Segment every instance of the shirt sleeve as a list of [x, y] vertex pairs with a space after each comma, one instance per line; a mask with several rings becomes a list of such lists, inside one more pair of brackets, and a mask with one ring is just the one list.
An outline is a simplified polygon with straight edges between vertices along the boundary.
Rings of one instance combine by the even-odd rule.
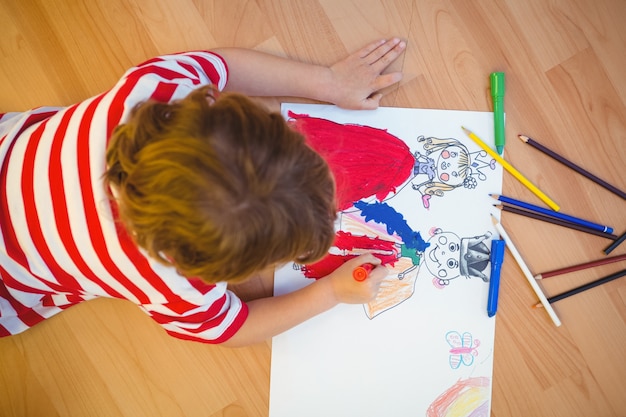
[[154, 320], [165, 329], [168, 334], [177, 338], [205, 343], [218, 344], [227, 341], [241, 328], [248, 315], [248, 307], [232, 292], [226, 289], [226, 283], [206, 284], [197, 279], [193, 279], [189, 282], [197, 294], [174, 302], [158, 304], [143, 304], [139, 306]]
[[228, 80], [228, 68], [226, 62], [221, 56], [209, 51], [193, 51], [191, 52], [184, 52], [156, 57], [146, 61], [127, 71], [123, 78], [129, 79], [151, 75], [162, 81], [180, 82], [188, 79], [193, 85], [198, 86], [209, 84], [214, 84], [220, 91], [224, 88]]
[[208, 51], [194, 51], [160, 56], [149, 60], [132, 68], [127, 71], [112, 90], [107, 93], [110, 103], [110, 109], [107, 116], [107, 139], [118, 124], [125, 122], [131, 111], [136, 105], [150, 99], [162, 102], [169, 102], [175, 100], [183, 99], [193, 91], [206, 85], [213, 85], [220, 91], [225, 87], [228, 80], [228, 70], [227, 65], [223, 58], [218, 55]]

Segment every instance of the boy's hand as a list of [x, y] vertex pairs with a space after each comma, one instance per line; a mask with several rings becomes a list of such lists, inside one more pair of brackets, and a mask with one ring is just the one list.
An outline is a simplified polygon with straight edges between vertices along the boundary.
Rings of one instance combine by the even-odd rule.
[[378, 108], [382, 95], [381, 90], [402, 80], [402, 73], [396, 72], [382, 75], [382, 73], [390, 64], [396, 60], [406, 47], [406, 43], [396, 38], [395, 39], [378, 41], [368, 45], [330, 67], [332, 83], [331, 91], [332, 95], [331, 101], [340, 107], [350, 109], [369, 110]]
[[[337, 301], [341, 303], [358, 304], [363, 304], [375, 299], [382, 281], [387, 275], [387, 269], [380, 265], [381, 261], [373, 255], [368, 253], [352, 259], [348, 261], [332, 273], [325, 279], [331, 280]], [[355, 268], [366, 263], [373, 264], [375, 267], [364, 281], [358, 281], [354, 279], [352, 273]]]

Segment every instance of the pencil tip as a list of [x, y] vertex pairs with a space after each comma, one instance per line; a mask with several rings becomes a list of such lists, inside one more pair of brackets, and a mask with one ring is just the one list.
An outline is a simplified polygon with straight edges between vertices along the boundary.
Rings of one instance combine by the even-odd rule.
[[528, 137], [520, 134], [518, 134], [518, 138], [522, 140], [523, 142], [527, 143], [529, 139]]
[[542, 275], [543, 274], [538, 274], [533, 277], [537, 280], [541, 280], [543, 278]]

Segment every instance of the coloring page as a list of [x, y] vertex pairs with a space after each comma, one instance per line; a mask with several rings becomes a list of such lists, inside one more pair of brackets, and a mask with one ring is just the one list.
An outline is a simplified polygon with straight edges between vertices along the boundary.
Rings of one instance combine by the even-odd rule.
[[463, 133], [462, 125], [476, 133], [488, 144], [493, 145], [493, 113], [487, 112], [386, 108], [370, 111], [350, 111], [327, 105], [283, 104], [282, 112], [293, 128], [304, 134], [308, 143], [328, 161], [336, 181], [338, 209], [335, 242], [325, 258], [311, 265], [287, 264], [276, 271], [274, 295], [289, 293], [327, 275], [347, 260], [366, 251], [375, 252], [389, 271], [375, 300], [365, 305], [340, 305], [274, 338], [272, 344], [270, 417], [343, 416], [490, 416], [490, 407], [495, 318], [489, 318], [486, 311], [490, 273], [490, 241], [498, 236], [490, 217], [499, 215], [493, 208], [490, 193], [501, 194], [502, 168]]

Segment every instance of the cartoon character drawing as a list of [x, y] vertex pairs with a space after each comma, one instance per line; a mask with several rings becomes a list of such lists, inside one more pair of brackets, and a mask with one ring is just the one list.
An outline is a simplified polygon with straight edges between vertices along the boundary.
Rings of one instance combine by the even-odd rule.
[[486, 167], [495, 170], [495, 160], [485, 159], [487, 155], [483, 150], [476, 153], [470, 153], [465, 145], [453, 138], [439, 139], [441, 138], [419, 136], [417, 140], [426, 152], [425, 156], [418, 152], [414, 152], [415, 162], [413, 171], [414, 176], [411, 180], [411, 187], [421, 193], [424, 208], [430, 208], [430, 200], [433, 195], [441, 197], [447, 192], [460, 187], [471, 189], [476, 188], [479, 179], [483, 181], [487, 178], [481, 170]]
[[[487, 277], [482, 272], [489, 260], [489, 248], [484, 253], [480, 237], [459, 239], [454, 233], [440, 234], [439, 238], [447, 238], [455, 242], [458, 253], [444, 260], [443, 266], [438, 260], [449, 254], [452, 243], [444, 248], [440, 240], [432, 240], [436, 247], [430, 250], [431, 242], [424, 241], [419, 232], [411, 228], [402, 215], [387, 203], [397, 192], [410, 184], [424, 196], [424, 207], [429, 208], [428, 199], [432, 195], [442, 196], [444, 192], [462, 186], [469, 188], [476, 187], [476, 177], [483, 180], [487, 177], [480, 171], [485, 165], [474, 154], [474, 160], [464, 145], [456, 139], [442, 139], [420, 136], [418, 140], [427, 154], [413, 153], [405, 142], [384, 130], [366, 126], [338, 123], [327, 120], [289, 112], [289, 123], [305, 135], [308, 144], [328, 162], [335, 180], [337, 192], [337, 208], [340, 215], [334, 246], [326, 257], [316, 263], [301, 268], [307, 278], [318, 279], [329, 274], [347, 260], [365, 251], [373, 252], [391, 270], [383, 283], [376, 300], [364, 306], [369, 319], [409, 299], [413, 295], [415, 281], [423, 259], [431, 273], [435, 275], [439, 286], [447, 285], [450, 280], [460, 276], [478, 276], [487, 282]], [[486, 263], [481, 256], [486, 254]]]
[[436, 173], [436, 168], [434, 159], [422, 154], [418, 151], [414, 152], [415, 162], [413, 173], [414, 176], [417, 176], [421, 174], [426, 174], [428, 178], [431, 182], [435, 177]]
[[457, 331], [449, 331], [445, 336], [446, 340], [450, 347], [449, 365], [453, 369], [458, 369], [461, 365], [472, 366], [474, 359], [478, 354], [478, 347], [481, 342], [477, 339], [473, 339], [472, 334], [468, 332], [460, 333]]
[[433, 283], [440, 288], [449, 285], [450, 281], [461, 276], [468, 278], [476, 277], [481, 278], [483, 282], [488, 282], [488, 277], [483, 273], [490, 261], [490, 248], [483, 242], [493, 234], [489, 231], [482, 235], [462, 238], [452, 232], [445, 232], [440, 229], [433, 229], [432, 236], [428, 241], [429, 246], [424, 253], [423, 259], [427, 269], [435, 277]]

